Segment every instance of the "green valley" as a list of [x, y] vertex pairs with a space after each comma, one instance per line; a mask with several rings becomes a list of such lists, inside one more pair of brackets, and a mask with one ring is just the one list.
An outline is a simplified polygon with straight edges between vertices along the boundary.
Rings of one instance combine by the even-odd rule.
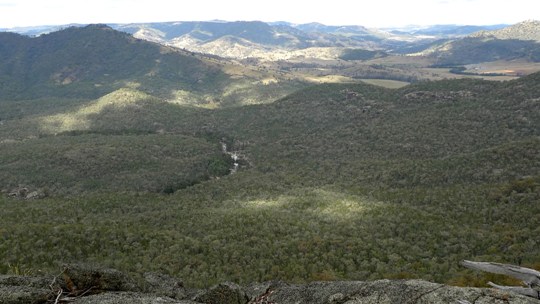
[[[256, 281], [283, 280], [288, 282], [417, 278], [456, 285], [481, 286], [489, 280], [506, 284], [503, 278], [480, 274], [459, 266], [461, 260], [485, 260], [540, 268], [540, 74], [534, 65], [537, 42], [523, 40], [514, 65], [528, 70], [525, 76], [505, 81], [488, 81], [471, 74], [452, 74], [456, 79], [444, 79], [454, 67], [433, 65], [439, 57], [467, 65], [461, 72], [488, 69], [477, 60], [493, 42], [498, 46], [492, 60], [508, 49], [507, 30], [489, 42], [470, 37], [442, 45], [472, 52], [442, 53], [441, 44], [422, 56], [404, 56], [377, 48], [363, 49], [354, 44], [386, 43], [386, 47], [411, 47], [415, 44], [387, 41], [362, 27], [326, 27], [320, 24], [268, 26], [261, 22], [238, 22], [224, 26], [203, 23], [167, 24], [151, 29], [132, 24], [130, 31], [146, 30], [164, 39], [177, 25], [203, 44], [232, 41], [241, 46], [248, 40], [277, 46], [284, 40], [291, 49], [276, 51], [276, 58], [223, 58], [138, 39], [103, 25], [72, 27], [32, 38], [12, 33], [0, 33], [0, 273], [56, 273], [62, 263], [88, 263], [115, 268], [138, 277], [149, 271], [181, 277], [189, 286], [206, 287], [225, 280], [245, 284]], [[502, 69], [509, 61], [491, 61], [490, 65]], [[324, 47], [332, 41], [351, 45]], [[243, 27], [254, 26], [255, 34]]]

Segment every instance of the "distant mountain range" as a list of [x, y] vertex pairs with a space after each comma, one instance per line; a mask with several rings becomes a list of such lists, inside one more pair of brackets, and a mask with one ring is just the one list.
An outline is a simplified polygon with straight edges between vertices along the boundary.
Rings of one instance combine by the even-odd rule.
[[263, 57], [267, 54], [282, 50], [299, 50], [317, 47], [343, 47], [366, 48], [370, 49], [379, 48], [378, 43], [383, 37], [376, 32], [362, 27], [350, 27], [347, 32], [338, 32], [338, 27], [328, 27], [324, 26], [318, 27], [312, 24], [294, 26], [286, 23], [270, 24], [258, 21], [239, 21], [237, 22], [180, 22], [112, 25], [115, 29], [133, 34], [136, 37], [193, 51], [235, 58]]
[[[413, 26], [400, 28], [373, 29], [360, 26], [330, 26], [318, 23], [296, 24], [281, 22], [239, 21], [235, 22], [215, 21], [189, 21], [183, 22], [139, 23], [135, 24], [109, 24], [110, 28], [130, 34], [134, 37], [163, 45], [176, 53], [191, 56], [189, 52], [212, 55], [230, 59], [252, 59], [270, 62], [276, 62], [292, 59], [301, 62], [307, 58], [329, 60], [363, 61], [395, 55], [419, 56], [426, 59], [434, 66], [456, 66], [500, 60], [523, 60], [533, 62], [540, 62], [540, 21], [527, 21], [508, 26], [502, 24], [481, 26], [439, 25], [425, 27]], [[15, 48], [9, 48], [11, 53], [23, 41], [46, 41], [57, 36], [56, 32], [68, 26], [41, 26], [39, 27], [17, 28], [9, 30], [25, 35], [38, 37], [33, 39], [11, 36], [10, 43], [15, 43]], [[163, 76], [154, 75], [153, 79], [161, 78], [164, 82], [174, 83], [176, 79]], [[58, 52], [68, 52], [62, 48], [75, 47], [75, 44], [66, 45], [58, 43]], [[32, 73], [30, 81], [25, 81], [25, 86], [37, 79], [39, 73]], [[213, 98], [200, 96], [208, 95], [208, 92], [201, 92], [197, 97], [208, 100]], [[31, 62], [39, 57], [26, 56], [24, 62]], [[215, 79], [231, 79], [225, 72], [222, 76]], [[160, 69], [174, 69], [171, 64], [166, 67], [161, 64]], [[222, 88], [230, 83], [226, 85], [217, 85], [217, 92], [223, 92]], [[85, 45], [83, 39], [75, 38], [79, 45]], [[147, 61], [141, 60], [141, 65], [150, 68]], [[14, 65], [9, 61], [5, 61], [0, 66]], [[84, 27], [80, 25], [70, 25], [69, 29], [79, 27]], [[137, 69], [135, 73], [127, 73], [130, 77], [142, 70]], [[134, 54], [128, 58], [138, 58], [139, 54]], [[39, 53], [52, 49], [46, 48], [36, 52]], [[82, 48], [82, 52], [89, 52], [89, 48]], [[205, 80], [199, 80], [181, 83], [192, 83]], [[11, 89], [18, 87], [10, 84]], [[3, 83], [14, 80], [10, 78]], [[58, 66], [66, 65], [58, 62]], [[209, 64], [215, 68], [216, 64]]]
[[[326, 34], [347, 36], [356, 40], [378, 40], [394, 36], [398, 37], [408, 36], [408, 38], [435, 38], [440, 39], [465, 36], [480, 31], [491, 31], [506, 28], [508, 24], [487, 25], [483, 26], [471, 25], [455, 25], [449, 24], [441, 25], [419, 26], [413, 25], [402, 27], [378, 28], [369, 28], [359, 25], [345, 25], [339, 26], [322, 24], [317, 22], [302, 24], [296, 24], [284, 21], [278, 22], [242, 21], [231, 22], [223, 21], [179, 21], [177, 22], [137, 23], [129, 24], [108, 24], [113, 28], [134, 34], [140, 30], [147, 29], [159, 35], [162, 39], [169, 40], [191, 33], [199, 39], [206, 40], [219, 38], [228, 35], [236, 36], [248, 39], [253, 38], [253, 42], [286, 41], [287, 37], [269, 37], [267, 33], [289, 33], [304, 38], [304, 42], [309, 42], [310, 34]], [[73, 26], [86, 26], [83, 24], [70, 24], [66, 25], [20, 27], [0, 29], [0, 31], [9, 31], [31, 36], [37, 36]], [[257, 37], [252, 36], [257, 33]]]
[[[443, 43], [451, 39], [459, 39], [476, 32], [487, 33], [494, 30], [501, 30], [508, 26], [503, 24], [482, 26], [456, 25], [411, 26], [400, 28], [391, 28], [375, 29], [357, 25], [341, 26], [330, 26], [319, 23], [295, 24], [287, 22], [266, 23], [258, 21], [238, 21], [234, 22], [216, 21], [187, 21], [181, 22], [139, 23], [129, 24], [109, 24], [112, 28], [129, 33], [139, 38], [188, 50], [235, 58], [262, 57], [266, 54], [282, 50], [299, 50], [322, 47], [329, 48], [360, 48], [370, 50], [382, 50], [403, 53], [417, 52], [429, 47], [435, 42], [439, 41]], [[71, 26], [84, 26], [72, 24], [65, 26], [50, 26], [28, 27], [9, 29], [11, 31], [30, 36], [37, 36]]]
[[[436, 45], [444, 44], [450, 41], [458, 41], [478, 32], [488, 34], [495, 30], [504, 33], [507, 25], [468, 26], [454, 25], [437, 25], [425, 27], [417, 27], [413, 26], [397, 29], [393, 28], [385, 29], [372, 29], [361, 26], [328, 26], [320, 23], [294, 24], [285, 22], [267, 23], [257, 21], [249, 22], [239, 21], [237, 22], [185, 22], [151, 23], [120, 25], [111, 25], [116, 29], [130, 33], [136, 37], [193, 51], [235, 58], [246, 58], [250, 57], [263, 58], [282, 50], [306, 50], [312, 48], [366, 49], [371, 51], [382, 50], [400, 54], [414, 53]], [[516, 34], [514, 39], [521, 40], [529, 35], [534, 37], [537, 26], [533, 25], [520, 33], [509, 31], [505, 37], [511, 37]]]
[[499, 24], [495, 25], [478, 26], [474, 25], [443, 25], [421, 26], [409, 26], [401, 28], [388, 28], [382, 29], [394, 34], [403, 35], [430, 36], [440, 38], [447, 38], [462, 37], [476, 32], [483, 31], [489, 31], [501, 29], [508, 26], [507, 24]]

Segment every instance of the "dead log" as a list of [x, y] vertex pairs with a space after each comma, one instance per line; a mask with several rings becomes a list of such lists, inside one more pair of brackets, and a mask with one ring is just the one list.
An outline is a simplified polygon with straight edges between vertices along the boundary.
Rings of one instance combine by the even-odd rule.
[[488, 284], [493, 287], [498, 289], [510, 291], [520, 294], [535, 298], [540, 299], [540, 271], [528, 268], [508, 264], [504, 264], [487, 262], [477, 262], [465, 260], [460, 263], [461, 265], [468, 268], [492, 273], [506, 275], [522, 281], [526, 287], [518, 286], [502, 286], [489, 282]]

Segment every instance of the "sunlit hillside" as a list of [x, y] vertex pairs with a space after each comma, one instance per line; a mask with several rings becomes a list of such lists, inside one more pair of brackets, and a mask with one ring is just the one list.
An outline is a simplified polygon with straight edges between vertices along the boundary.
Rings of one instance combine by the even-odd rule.
[[514, 25], [497, 30], [489, 31], [481, 31], [472, 34], [462, 39], [447, 42], [434, 46], [423, 51], [422, 54], [436, 58], [438, 65], [444, 65], [451, 66], [490, 62], [500, 60], [512, 61], [513, 60], [524, 59], [530, 62], [540, 62], [540, 22], [536, 21], [526, 21]]

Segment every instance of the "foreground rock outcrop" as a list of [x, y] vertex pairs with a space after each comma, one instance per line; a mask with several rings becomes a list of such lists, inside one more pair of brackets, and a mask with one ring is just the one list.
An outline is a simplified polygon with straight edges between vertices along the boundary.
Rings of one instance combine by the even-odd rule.
[[5, 304], [50, 303], [104, 304], [159, 303], [169, 303], [244, 304], [309, 304], [408, 303], [521, 303], [540, 304], [540, 300], [494, 289], [468, 288], [455, 287], [418, 280], [383, 280], [368, 282], [359, 281], [333, 282], [316, 282], [300, 285], [277, 282], [258, 283], [247, 286], [240, 286], [233, 283], [222, 283], [206, 290], [194, 290], [186, 288], [181, 280], [164, 275], [150, 273], [139, 279], [134, 279], [116, 270], [108, 269], [96, 269], [91, 267], [78, 265], [68, 265], [60, 275], [46, 277], [0, 276], [0, 303]]

